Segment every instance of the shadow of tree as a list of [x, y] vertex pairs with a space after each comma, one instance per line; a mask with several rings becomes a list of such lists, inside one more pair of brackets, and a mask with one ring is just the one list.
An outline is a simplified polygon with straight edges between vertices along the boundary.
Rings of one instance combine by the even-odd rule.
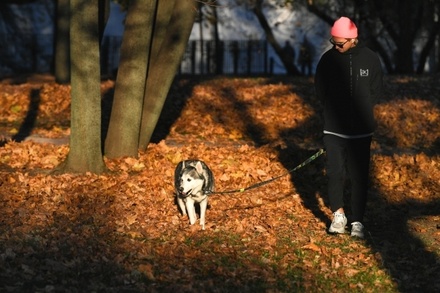
[[[438, 281], [440, 276], [440, 265], [438, 257], [435, 250], [439, 243], [431, 243], [429, 248], [409, 225], [410, 221], [415, 220], [419, 217], [434, 216], [439, 215], [436, 211], [440, 210], [440, 200], [434, 200], [428, 203], [424, 204], [418, 202], [399, 204], [390, 204], [379, 189], [374, 188], [370, 195], [370, 200], [367, 223], [368, 227], [368, 234], [366, 241], [376, 253], [376, 255], [396, 283], [400, 292], [438, 292], [440, 289], [440, 285]], [[426, 221], [424, 228], [429, 233], [435, 233], [435, 224], [431, 221]]]
[[[382, 190], [375, 179], [381, 171], [379, 166], [375, 166], [373, 161], [371, 174], [372, 180], [372, 187], [369, 193], [370, 197], [366, 214], [365, 224], [369, 232], [366, 241], [371, 248], [378, 253], [383, 265], [396, 282], [400, 292], [436, 292], [440, 290], [440, 286], [438, 282], [440, 278], [440, 262], [436, 253], [428, 249], [424, 243], [409, 230], [408, 221], [419, 216], [437, 215], [440, 209], [439, 200], [434, 198], [428, 203], [415, 201], [399, 204], [395, 204], [387, 200], [387, 192]], [[321, 211], [319, 197], [328, 205], [326, 197], [326, 180], [323, 173], [325, 166], [324, 161], [320, 161], [302, 172], [292, 174], [292, 182], [302, 198], [306, 207], [313, 212], [315, 216], [328, 226], [330, 219]], [[323, 127], [317, 128], [319, 117], [312, 117], [299, 128], [291, 129], [282, 134], [287, 147], [279, 150], [279, 158], [283, 165], [288, 169], [303, 158], [311, 153], [297, 142], [304, 139], [302, 128], [315, 131], [313, 132], [305, 132], [310, 141], [317, 139], [315, 132]], [[296, 91], [306, 103], [312, 106], [318, 114], [321, 108], [320, 103], [313, 98], [313, 92], [306, 89]], [[395, 149], [398, 143], [393, 141], [393, 138], [386, 137], [386, 132], [382, 132], [380, 137], [376, 135], [374, 139], [380, 142], [390, 142], [391, 148], [384, 145], [383, 149], [392, 151], [381, 155], [392, 157], [395, 153]], [[426, 153], [433, 157], [439, 154], [438, 139], [429, 148], [413, 146], [421, 153]], [[404, 93], [406, 98], [409, 92], [413, 92], [409, 88], [417, 88], [423, 85], [415, 80], [407, 83], [408, 89], [399, 85], [399, 93]], [[389, 89], [387, 98], [391, 100], [401, 98]], [[282, 81], [298, 88], [298, 81], [286, 79]], [[440, 191], [439, 182], [433, 185], [433, 190]], [[396, 84], [392, 82], [388, 84], [390, 88], [397, 88]], [[308, 87], [313, 88], [313, 84], [309, 82]], [[422, 270], [424, 274], [419, 274]]]
[[[236, 246], [242, 247], [241, 236], [213, 231], [204, 233], [175, 229], [161, 231], [155, 235], [150, 235], [137, 224], [129, 228], [124, 221], [125, 207], [139, 204], [136, 197], [120, 198], [124, 196], [119, 184], [113, 189], [107, 190], [95, 182], [103, 192], [89, 194], [87, 190], [95, 190], [97, 186], [88, 186], [75, 182], [66, 196], [63, 189], [63, 199], [54, 200], [54, 194], [46, 194], [36, 189], [26, 195], [36, 209], [18, 208], [3, 208], [2, 212], [4, 217], [0, 223], [0, 291], [5, 292], [215, 292], [263, 292], [272, 285], [267, 279], [274, 280], [278, 273], [275, 268], [267, 269], [267, 264], [259, 261], [247, 248], [237, 251]], [[301, 288], [302, 274], [301, 266], [297, 265], [292, 267], [287, 278], [292, 284], [284, 284], [285, 288]], [[15, 207], [13, 196], [7, 197], [4, 189], [0, 186], [1, 199]], [[144, 208], [136, 220], [148, 219], [148, 210]], [[262, 271], [266, 274], [256, 275], [256, 271]], [[45, 179], [39, 176], [35, 182]], [[219, 243], [227, 243], [224, 247]], [[171, 206], [170, 200], [166, 205]]]
[[[60, 203], [60, 210], [54, 215], [50, 225], [43, 227], [39, 220], [32, 224], [32, 231], [24, 229], [19, 231], [10, 231], [4, 228], [4, 236], [9, 234], [10, 238], [0, 237], [0, 248], [2, 252], [0, 260], [0, 290], [6, 292], [145, 292], [147, 284], [140, 273], [134, 273], [123, 266], [123, 260], [127, 255], [126, 247], [122, 247], [123, 242], [115, 232], [114, 222], [110, 222], [107, 216], [112, 208], [107, 196], [92, 197], [71, 195], [70, 202]], [[15, 217], [15, 221], [21, 221], [25, 222], [36, 213], [41, 213], [45, 208], [37, 208], [36, 211], [21, 211]], [[32, 201], [39, 196], [30, 194]]]
[[[118, 233], [116, 225], [106, 216], [111, 212], [113, 203], [105, 195], [93, 198], [84, 195], [78, 197], [76, 201], [64, 205], [79, 209], [75, 211], [57, 211], [52, 225], [27, 232], [16, 230], [14, 235], [20, 239], [0, 237], [0, 287], [10, 292], [61, 291], [65, 290], [64, 278], [74, 275], [77, 283], [69, 285], [72, 292], [100, 291], [113, 292], [144, 292], [149, 291], [178, 292], [193, 289], [215, 288], [223, 284], [223, 291], [241, 291], [243, 282], [247, 285], [245, 292], [250, 292], [260, 289], [267, 280], [265, 275], [255, 279], [234, 283], [234, 277], [245, 278], [245, 276], [237, 276], [233, 270], [228, 271], [228, 265], [236, 264], [244, 271], [259, 269], [247, 263], [241, 265], [239, 261], [245, 262], [246, 254], [239, 255], [233, 249], [221, 252], [221, 260], [225, 263], [208, 263], [211, 251], [205, 251], [202, 244], [199, 255], [189, 259], [170, 241], [164, 242], [165, 248], [160, 252], [146, 251], [144, 256], [133, 256], [127, 249], [127, 243], [134, 245], [129, 236]], [[438, 256], [427, 247], [409, 228], [408, 221], [418, 217], [438, 214], [440, 203], [437, 199], [428, 202], [410, 201], [395, 204], [387, 199], [387, 191], [374, 181], [365, 222], [369, 231], [366, 241], [395, 281], [400, 292], [438, 292], [440, 272]], [[276, 144], [279, 161], [289, 170], [313, 154], [320, 145], [320, 117], [316, 114], [297, 127], [285, 130], [282, 134], [283, 145]], [[324, 159], [319, 159], [291, 175], [292, 182], [307, 208], [322, 222], [329, 222], [329, 217], [322, 211], [323, 201], [326, 205], [326, 180], [324, 176]], [[154, 141], [159, 141], [167, 136], [171, 127], [178, 117], [191, 93], [195, 82], [174, 83], [154, 136]], [[140, 270], [142, 264], [154, 264], [163, 271], [158, 273], [176, 272], [174, 265], [185, 262], [198, 269], [190, 272], [197, 280], [192, 288], [183, 287], [178, 283], [169, 283], [147, 280]], [[239, 100], [234, 88], [227, 87], [223, 93], [241, 118], [250, 137], [257, 146], [271, 144], [265, 134], [265, 128], [253, 120], [247, 105]], [[292, 91], [299, 87], [298, 93], [307, 93], [300, 97], [319, 113], [320, 105], [313, 97], [310, 80], [285, 78], [280, 81], [292, 85]], [[26, 119], [28, 126], [36, 120], [40, 93], [36, 91], [30, 101], [31, 108]], [[11, 220], [22, 221], [26, 216], [24, 211], [17, 210], [8, 215]], [[186, 246], [190, 241], [202, 243], [211, 237], [186, 235]], [[439, 154], [438, 138], [429, 151], [431, 157]], [[372, 164], [372, 179], [380, 172], [380, 166]], [[300, 273], [292, 272], [292, 282], [301, 282]], [[8, 225], [0, 222], [0, 231], [7, 231]], [[440, 190], [438, 181], [432, 186], [434, 190]], [[270, 80], [266, 83], [280, 83], [279, 79]], [[17, 139], [26, 137], [23, 129]], [[43, 218], [48, 215], [41, 213], [38, 217]], [[6, 250], [11, 247], [17, 247], [14, 251]], [[394, 153], [380, 155], [392, 157]], [[216, 282], [205, 281], [205, 277]], [[102, 252], [97, 258], [96, 251]], [[422, 152], [429, 150], [420, 147]], [[31, 199], [33, 194], [26, 194]], [[12, 194], [3, 190], [4, 194]], [[184, 274], [184, 270], [177, 272]]]
[[164, 139], [168, 136], [171, 127], [180, 115], [187, 101], [191, 96], [193, 88], [198, 82], [195, 80], [187, 79], [176, 77], [171, 86], [166, 100], [165, 101], [164, 106], [159, 118], [155, 129], [152, 135], [151, 140], [152, 143], [157, 143]]
[[[387, 199], [390, 195], [387, 191], [381, 188], [375, 179], [383, 171], [372, 162], [371, 175], [372, 188], [369, 192], [370, 199], [365, 217], [365, 223], [369, 232], [367, 237], [366, 242], [377, 255], [401, 292], [408, 292], [421, 291], [434, 292], [439, 290], [438, 280], [440, 276], [438, 256], [435, 252], [429, 250], [416, 234], [413, 234], [407, 223], [416, 217], [432, 215], [436, 215], [440, 209], [438, 201], [434, 197], [428, 204], [417, 201], [397, 204]], [[255, 121], [249, 111], [248, 106], [237, 97], [236, 89], [229, 87], [222, 87], [223, 95], [232, 106], [230, 110], [237, 113], [245, 127], [247, 136], [258, 146], [274, 144], [278, 154], [279, 161], [289, 170], [312, 155], [316, 150], [322, 146], [321, 122], [320, 113], [322, 107], [320, 103], [314, 96], [313, 82], [309, 79], [282, 77], [281, 78], [267, 79], [265, 83], [280, 83], [289, 84], [294, 92], [299, 95], [304, 102], [315, 110], [315, 114], [295, 128], [287, 129], [281, 133], [282, 144], [267, 139], [265, 127]], [[319, 220], [328, 226], [331, 220], [322, 208], [328, 206], [327, 191], [327, 181], [325, 175], [325, 160], [317, 160], [305, 168], [299, 170], [291, 175], [292, 182], [296, 190], [300, 195], [306, 208], [310, 210]], [[385, 131], [380, 131], [373, 138], [379, 146], [379, 150], [372, 150], [372, 155], [378, 154], [387, 157], [401, 154], [408, 151], [404, 148], [398, 148], [399, 143]], [[406, 96], [421, 85], [416, 81], [404, 82], [411, 89], [405, 89], [400, 82], [397, 87], [394, 79], [388, 81], [387, 100], [380, 100], [379, 104], [389, 102]], [[412, 146], [411, 152], [427, 153], [431, 158], [439, 154], [438, 139], [427, 148], [421, 141], [419, 146]], [[348, 188], [344, 196], [349, 207]], [[422, 275], [418, 274], [421, 267], [428, 273]], [[399, 93], [394, 95], [392, 89], [399, 87]], [[437, 182], [432, 187], [436, 190], [440, 190]], [[379, 125], [383, 130], [387, 125]]]
[[[18, 132], [12, 136], [11, 140], [18, 142], [24, 141], [26, 137], [30, 135], [37, 119], [39, 109], [40, 101], [40, 88], [32, 88], [30, 93], [28, 110], [24, 119], [19, 128]], [[5, 140], [0, 141], [0, 146], [3, 146], [8, 142]]]

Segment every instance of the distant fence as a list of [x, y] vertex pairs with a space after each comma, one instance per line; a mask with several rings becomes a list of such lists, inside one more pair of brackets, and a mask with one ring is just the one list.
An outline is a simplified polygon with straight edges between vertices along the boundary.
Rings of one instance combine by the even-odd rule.
[[4, 34], [0, 34], [0, 61], [0, 77], [8, 76], [16, 74], [31, 73], [43, 73], [50, 72], [53, 61], [53, 36], [48, 34], [40, 35], [24, 35]]
[[[271, 46], [264, 40], [250, 40], [246, 41], [238, 40], [222, 41], [216, 42], [211, 40], [207, 41], [194, 40], [188, 42], [187, 46], [178, 71], [179, 74], [201, 75], [210, 74], [252, 75], [259, 75], [272, 74], [276, 72], [284, 72], [284, 68], [276, 56]], [[102, 61], [101, 66], [103, 74], [113, 76], [118, 67], [119, 59], [119, 51], [122, 41], [122, 37], [108, 36], [103, 39], [101, 51], [101, 57]]]
[[266, 41], [255, 40], [243, 41], [220, 41], [216, 43], [215, 41], [190, 41], [187, 46], [180, 68], [180, 73], [187, 74], [221, 74], [244, 75], [249, 75], [272, 74], [274, 69], [274, 65], [273, 58], [269, 58], [269, 54], [273, 54], [272, 49]]
[[[265, 40], [250, 40], [246, 41], [238, 40], [222, 41], [216, 42], [211, 40], [207, 41], [196, 40], [188, 42], [178, 73], [194, 75], [218, 74], [241, 75], [262, 75], [278, 73], [284, 73], [285, 70], [272, 48]], [[50, 33], [43, 35], [0, 35], [0, 42], [5, 45], [0, 46], [0, 77], [28, 73], [48, 73], [52, 71], [53, 65], [53, 37]], [[101, 46], [101, 67], [103, 76], [115, 77], [119, 62], [119, 54], [122, 38], [113, 36], [104, 36]]]

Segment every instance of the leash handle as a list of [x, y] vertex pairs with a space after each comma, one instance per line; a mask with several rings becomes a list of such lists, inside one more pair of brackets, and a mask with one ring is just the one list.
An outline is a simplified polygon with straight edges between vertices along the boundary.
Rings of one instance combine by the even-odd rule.
[[313, 155], [294, 168], [281, 175], [278, 176], [265, 181], [260, 182], [249, 186], [244, 188], [241, 188], [233, 190], [216, 192], [210, 192], [206, 194], [224, 194], [235, 193], [240, 192], [241, 193], [254, 188], [260, 187], [278, 179], [296, 171], [301, 168], [305, 166], [316, 159], [320, 156], [325, 153], [325, 149], [321, 149], [318, 151]]

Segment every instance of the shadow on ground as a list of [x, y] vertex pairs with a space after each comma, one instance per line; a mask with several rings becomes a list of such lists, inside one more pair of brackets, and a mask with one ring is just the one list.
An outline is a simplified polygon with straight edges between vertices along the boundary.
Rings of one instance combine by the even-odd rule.
[[[368, 231], [366, 241], [377, 254], [383, 265], [396, 283], [400, 292], [440, 292], [440, 261], [437, 254], [427, 248], [425, 243], [409, 229], [408, 222], [414, 219], [437, 215], [440, 210], [440, 203], [437, 199], [427, 203], [415, 201], [409, 201], [403, 204], [392, 204], [387, 199], [387, 193], [381, 189], [374, 178], [379, 171], [373, 162], [371, 167], [372, 187], [369, 193], [370, 198], [366, 214], [365, 224]], [[320, 209], [320, 198], [328, 205], [326, 194], [326, 180], [324, 175], [325, 159], [315, 163], [311, 166], [292, 175], [292, 181], [307, 208], [313, 212], [317, 218], [329, 226], [330, 220]], [[322, 128], [319, 117], [313, 117], [298, 129], [291, 129], [282, 135], [287, 147], [279, 150], [279, 158], [282, 164], [288, 169], [292, 168], [294, 164], [310, 156], [311, 152], [299, 143], [305, 139], [316, 142], [320, 146], [319, 138], [316, 133], [304, 132], [303, 129], [318, 131]], [[303, 86], [309, 88], [297, 91], [306, 102], [316, 110], [317, 116], [322, 106], [314, 97], [311, 82], [298, 83], [298, 81], [286, 78], [283, 82], [289, 83], [296, 88]], [[438, 140], [428, 150], [423, 147], [412, 146], [431, 156], [438, 155], [440, 151]], [[427, 228], [432, 233], [438, 233], [438, 223], [426, 221]], [[390, 142], [393, 146], [398, 145], [390, 137], [374, 137], [377, 142]], [[440, 190], [440, 183], [436, 182], [433, 190]], [[403, 87], [398, 88], [408, 96], [408, 92]], [[416, 86], [416, 82], [408, 84], [408, 88]], [[349, 207], [348, 193], [345, 197], [347, 206]], [[386, 97], [392, 100], [393, 94]], [[393, 157], [393, 153], [384, 154]], [[434, 247], [440, 243], [433, 243]], [[388, 149], [384, 145], [382, 149]]]

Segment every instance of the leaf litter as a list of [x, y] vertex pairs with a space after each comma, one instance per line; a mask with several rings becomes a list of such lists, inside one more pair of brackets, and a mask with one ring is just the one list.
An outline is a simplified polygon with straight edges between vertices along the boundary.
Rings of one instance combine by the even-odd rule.
[[[0, 131], [3, 142], [0, 151], [0, 289], [5, 292], [237, 292], [355, 291], [380, 292], [438, 291], [440, 228], [439, 206], [440, 188], [440, 111], [437, 77], [386, 77], [386, 90], [375, 110], [379, 122], [372, 149], [372, 186], [366, 219], [367, 239], [361, 242], [344, 235], [330, 236], [325, 231], [332, 214], [327, 207], [324, 155], [289, 176], [246, 192], [210, 196], [207, 214], [207, 230], [201, 231], [199, 225], [189, 226], [187, 218], [180, 216], [173, 195], [173, 171], [179, 160], [191, 158], [203, 159], [213, 171], [218, 191], [240, 189], [285, 173], [313, 154], [321, 145], [320, 103], [314, 97], [312, 80], [305, 78], [238, 78], [176, 79], [171, 89], [152, 142], [137, 158], [104, 159], [110, 172], [102, 174], [52, 174], [51, 170], [64, 160], [69, 150], [70, 88], [47, 80], [18, 84], [5, 80], [0, 85]], [[114, 83], [106, 80], [102, 85], [103, 97], [111, 93]], [[32, 125], [26, 125], [33, 116]]]

